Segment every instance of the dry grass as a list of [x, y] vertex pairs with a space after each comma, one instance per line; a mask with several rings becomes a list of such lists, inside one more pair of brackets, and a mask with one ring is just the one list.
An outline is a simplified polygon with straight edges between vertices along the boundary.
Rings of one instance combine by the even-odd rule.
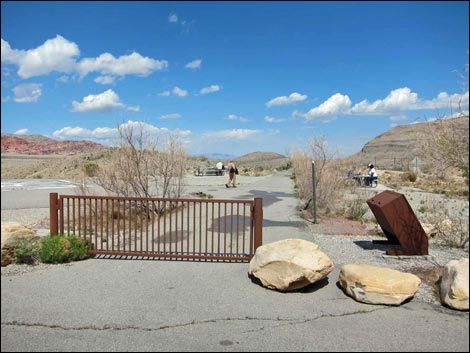
[[380, 183], [392, 188], [397, 189], [404, 187], [414, 187], [430, 193], [443, 194], [447, 196], [458, 197], [468, 197], [469, 193], [469, 188], [464, 177], [458, 174], [457, 172], [450, 175], [446, 180], [426, 173], [418, 173], [416, 176], [416, 181], [410, 181], [410, 172], [405, 172], [384, 170], [382, 171], [378, 171]]

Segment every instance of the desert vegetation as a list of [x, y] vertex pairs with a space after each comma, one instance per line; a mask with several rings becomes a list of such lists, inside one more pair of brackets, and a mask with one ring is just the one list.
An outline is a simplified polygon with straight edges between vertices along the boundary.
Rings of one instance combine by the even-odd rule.
[[187, 160], [186, 152], [179, 137], [173, 134], [157, 137], [148, 135], [144, 129], [144, 124], [122, 125], [118, 127], [120, 145], [105, 166], [100, 167], [88, 164], [84, 165], [84, 171], [93, 181], [105, 189], [110, 195], [130, 197], [180, 197], [182, 190], [182, 178], [184, 177]]
[[[36, 264], [40, 262], [45, 263], [63, 263], [83, 260], [89, 258], [89, 253], [90, 245], [87, 239], [81, 238], [73, 235], [67, 236], [61, 235], [53, 237], [14, 237], [2, 251], [2, 257], [11, 258], [12, 262], [19, 264]], [[10, 262], [5, 261], [6, 265]], [[2, 258], [2, 267], [4, 264]]]
[[[392, 170], [378, 170], [380, 183], [392, 189], [406, 194], [406, 190], [420, 190], [441, 196], [441, 201], [431, 200], [424, 200], [416, 212], [421, 222], [426, 224], [429, 230], [439, 243], [450, 247], [468, 248], [469, 241], [468, 232], [468, 192], [469, 188], [468, 165], [469, 158], [468, 149], [468, 117], [462, 117], [456, 120], [443, 121], [439, 120], [425, 126], [416, 145], [420, 147], [415, 150], [421, 152], [423, 162], [419, 171], [408, 169], [398, 171]], [[293, 176], [301, 203], [302, 212], [306, 218], [313, 218], [311, 203], [313, 194], [312, 161], [315, 161], [315, 188], [317, 204], [317, 212], [320, 219], [327, 217], [343, 217], [364, 222], [368, 209], [366, 202], [373, 191], [359, 188], [346, 177], [349, 170], [363, 170], [367, 159], [360, 155], [343, 158], [329, 149], [323, 136], [312, 138], [307, 150], [293, 150], [290, 156], [293, 169]], [[454, 199], [467, 200], [466, 207], [448, 208], [442, 202], [442, 198], [450, 200]], [[466, 129], [461, 126], [466, 123]]]

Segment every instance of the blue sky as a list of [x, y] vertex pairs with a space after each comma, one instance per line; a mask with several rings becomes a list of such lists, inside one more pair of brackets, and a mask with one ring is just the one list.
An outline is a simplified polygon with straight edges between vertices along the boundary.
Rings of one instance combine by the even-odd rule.
[[183, 138], [189, 154], [222, 153], [239, 156], [253, 151], [272, 151], [285, 154], [295, 148], [307, 149], [309, 140], [316, 136], [324, 136], [330, 148], [345, 156], [359, 151], [368, 141], [395, 126], [450, 115], [459, 110], [468, 111], [468, 83], [460, 75], [468, 76], [469, 2], [192, 2], [81, 2], [37, 2], [1, 1], [1, 57], [2, 75], [1, 133], [41, 134], [58, 139], [85, 139], [107, 144], [113, 143], [118, 125], [144, 123], [149, 133], [176, 132]]

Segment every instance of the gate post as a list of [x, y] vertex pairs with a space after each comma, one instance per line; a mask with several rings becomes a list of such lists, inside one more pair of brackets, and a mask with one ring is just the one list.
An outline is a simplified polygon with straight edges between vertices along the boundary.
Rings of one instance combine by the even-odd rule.
[[58, 207], [58, 193], [50, 193], [50, 236], [54, 236], [58, 235], [58, 214], [59, 210]]
[[262, 245], [262, 238], [263, 216], [263, 199], [261, 198], [255, 198], [254, 201], [254, 217], [255, 221], [254, 228], [254, 249], [253, 253], [255, 252], [258, 247]]

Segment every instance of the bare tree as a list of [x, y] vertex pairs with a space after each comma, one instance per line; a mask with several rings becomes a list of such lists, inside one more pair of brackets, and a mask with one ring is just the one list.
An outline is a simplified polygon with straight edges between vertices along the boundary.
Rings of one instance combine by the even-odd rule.
[[297, 186], [300, 198], [306, 201], [304, 209], [307, 209], [312, 199], [313, 186], [312, 175], [312, 160], [315, 161], [315, 178], [316, 198], [318, 206], [326, 213], [335, 210], [339, 199], [339, 196], [346, 186], [346, 181], [347, 169], [336, 157], [337, 153], [331, 151], [328, 146], [324, 136], [314, 137], [310, 142], [310, 150], [306, 151], [294, 150], [291, 154], [291, 158]]
[[105, 168], [101, 168], [95, 181], [108, 192], [117, 196], [134, 197], [149, 197], [153, 196], [168, 197], [180, 197], [182, 189], [182, 179], [185, 173], [186, 153], [178, 134], [161, 135], [149, 134], [144, 123], [130, 124], [122, 124], [118, 127], [120, 146], [114, 150], [112, 160]]
[[[467, 62], [464, 73], [454, 70], [457, 73], [461, 80], [463, 96], [458, 102], [449, 102], [449, 106], [451, 111], [451, 118], [447, 119], [443, 117], [425, 125], [422, 131], [421, 139], [422, 143], [419, 149], [420, 154], [428, 165], [431, 172], [442, 178], [447, 178], [450, 171], [460, 170], [468, 184], [469, 180], [469, 115], [468, 111], [469, 65]], [[453, 111], [457, 105], [457, 114]]]
[[420, 153], [427, 165], [429, 171], [442, 178], [449, 178], [449, 173], [459, 170], [466, 179], [468, 184], [469, 174], [469, 117], [464, 115], [458, 118], [446, 119], [442, 118], [424, 125], [422, 132], [420, 148]]
[[177, 134], [169, 134], [163, 144], [162, 150], [156, 152], [155, 159], [152, 160], [152, 163], [156, 163], [151, 169], [151, 175], [155, 181], [157, 186], [161, 192], [162, 197], [179, 197], [182, 192], [182, 182], [186, 167], [187, 161], [187, 156], [181, 140]]

